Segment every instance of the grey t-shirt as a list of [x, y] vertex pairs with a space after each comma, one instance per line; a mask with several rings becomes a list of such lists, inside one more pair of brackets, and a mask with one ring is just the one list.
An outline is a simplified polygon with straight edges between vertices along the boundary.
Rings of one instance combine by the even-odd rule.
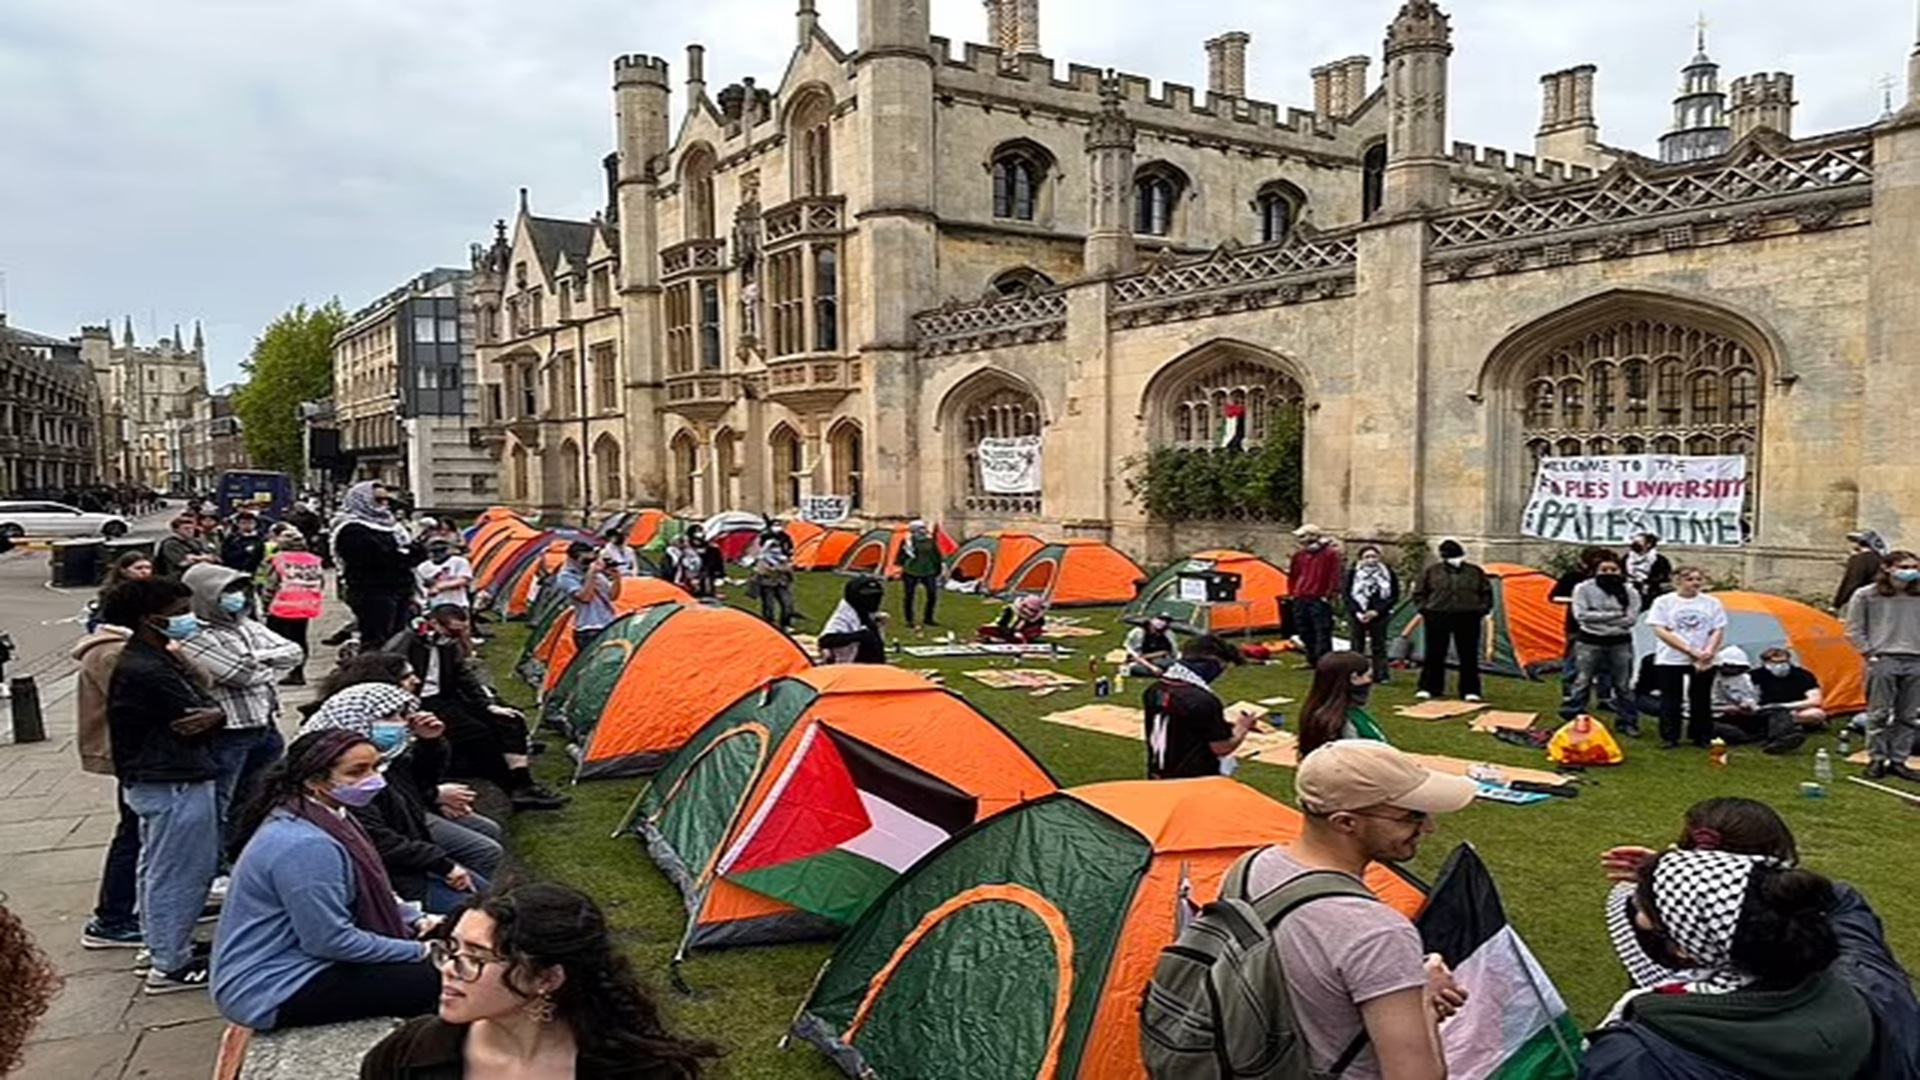
[[[1298, 1021], [1309, 1046], [1314, 1069], [1325, 1072], [1364, 1029], [1360, 1005], [1395, 992], [1425, 986], [1424, 953], [1419, 935], [1407, 918], [1384, 903], [1360, 898], [1335, 897], [1317, 900], [1288, 916], [1276, 936]], [[1277, 846], [1255, 857], [1248, 884], [1256, 896], [1310, 871]], [[1379, 1080], [1382, 1074], [1375, 1052], [1369, 1045], [1343, 1074], [1343, 1080]]]

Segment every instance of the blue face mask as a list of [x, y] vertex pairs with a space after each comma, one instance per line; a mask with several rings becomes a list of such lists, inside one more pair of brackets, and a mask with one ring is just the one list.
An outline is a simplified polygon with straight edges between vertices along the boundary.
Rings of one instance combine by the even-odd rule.
[[403, 746], [406, 742], [408, 731], [407, 724], [400, 722], [375, 722], [371, 727], [369, 737], [374, 746], [383, 756]]
[[245, 594], [240, 592], [222, 593], [219, 599], [220, 609], [227, 614], [238, 614], [246, 608], [247, 598]]
[[185, 641], [197, 635], [201, 628], [200, 620], [192, 614], [188, 613], [169, 617], [161, 633], [173, 641]]
[[1895, 581], [1904, 584], [1911, 584], [1920, 581], [1920, 569], [1901, 568], [1891, 571], [1890, 577]]

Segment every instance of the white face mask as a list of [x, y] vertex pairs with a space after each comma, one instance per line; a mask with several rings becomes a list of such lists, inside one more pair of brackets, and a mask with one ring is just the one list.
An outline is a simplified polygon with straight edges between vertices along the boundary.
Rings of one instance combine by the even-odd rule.
[[1451, 557], [1444, 560], [1447, 565], [1458, 568], [1463, 565], [1465, 561], [1465, 557]]
[[1783, 677], [1789, 674], [1792, 666], [1788, 663], [1778, 662], [1770, 662], [1765, 665], [1767, 671], [1771, 674], [1777, 677]]

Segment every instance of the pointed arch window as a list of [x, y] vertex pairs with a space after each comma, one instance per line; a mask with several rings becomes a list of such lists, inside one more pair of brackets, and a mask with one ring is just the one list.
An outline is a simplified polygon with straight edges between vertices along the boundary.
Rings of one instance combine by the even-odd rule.
[[1002, 144], [993, 151], [991, 162], [993, 216], [998, 219], [1032, 222], [1041, 219], [1047, 179], [1053, 168], [1053, 158], [1044, 148], [1027, 140], [1022, 139]]
[[1388, 162], [1387, 144], [1383, 141], [1369, 146], [1363, 154], [1362, 165], [1363, 180], [1362, 195], [1362, 219], [1369, 219], [1376, 215], [1384, 205], [1385, 179]]
[[769, 442], [773, 487], [777, 498], [785, 500], [782, 505], [785, 509], [797, 508], [801, 502], [802, 490], [803, 450], [800, 437], [792, 428], [782, 424], [776, 428], [769, 438]]
[[1137, 168], [1135, 176], [1135, 233], [1139, 235], [1166, 237], [1173, 235], [1177, 226], [1178, 205], [1190, 182], [1182, 171], [1165, 162], [1152, 162]]
[[681, 171], [681, 196], [683, 201], [685, 238], [691, 240], [715, 238], [716, 232], [714, 186], [715, 156], [703, 144], [692, 149], [683, 159]]
[[1254, 446], [1264, 442], [1284, 415], [1299, 413], [1304, 407], [1304, 391], [1298, 382], [1279, 368], [1248, 359], [1237, 359], [1207, 367], [1175, 386], [1167, 400], [1171, 411], [1167, 428], [1173, 446], [1203, 450], [1221, 445], [1222, 425], [1229, 416], [1244, 417], [1243, 445]]
[[1042, 494], [997, 494], [986, 491], [980, 475], [979, 448], [983, 439], [1041, 436], [1044, 416], [1038, 399], [1023, 387], [1000, 375], [979, 386], [959, 407], [954, 432], [959, 445], [954, 448], [954, 458], [964, 466], [965, 476], [958, 488], [965, 492], [964, 509], [972, 513], [1036, 515], [1042, 511]]
[[815, 87], [804, 92], [790, 110], [788, 136], [792, 150], [794, 192], [802, 196], [825, 196], [832, 192], [833, 184], [831, 123], [835, 104], [825, 90]]
[[1284, 181], [1273, 181], [1263, 186], [1256, 197], [1255, 204], [1259, 228], [1259, 243], [1282, 243], [1290, 238], [1299, 220], [1306, 201], [1304, 194], [1295, 186]]

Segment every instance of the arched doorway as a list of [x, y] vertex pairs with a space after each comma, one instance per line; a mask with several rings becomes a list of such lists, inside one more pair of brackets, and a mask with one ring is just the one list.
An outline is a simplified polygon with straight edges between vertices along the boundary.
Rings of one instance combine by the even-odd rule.
[[675, 434], [670, 443], [669, 448], [673, 471], [670, 477], [670, 496], [675, 510], [689, 510], [694, 508], [698, 481], [698, 462], [697, 443], [690, 432], [683, 430]]
[[593, 456], [596, 480], [595, 485], [595, 495], [605, 504], [616, 507], [624, 497], [623, 453], [619, 442], [610, 434], [603, 433], [593, 443]]
[[781, 512], [791, 512], [799, 507], [803, 489], [804, 454], [801, 438], [793, 428], [783, 422], [775, 427], [769, 437], [771, 481], [777, 509]]

